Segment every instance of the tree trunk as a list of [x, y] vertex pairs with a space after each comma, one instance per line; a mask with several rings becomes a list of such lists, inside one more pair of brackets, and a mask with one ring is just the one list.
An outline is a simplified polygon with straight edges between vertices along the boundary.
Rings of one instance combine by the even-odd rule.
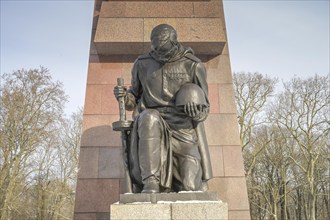
[[297, 220], [302, 220], [302, 209], [301, 204], [302, 206], [302, 196], [300, 192], [300, 190], [298, 187], [296, 191], [297, 193], [297, 213], [296, 211]]
[[310, 193], [309, 206], [309, 216], [310, 214], [309, 219], [312, 220], [316, 220], [316, 211], [315, 213], [316, 204], [315, 206], [316, 200], [316, 195], [315, 195], [312, 193]]
[[286, 180], [286, 171], [284, 171], [284, 175], [282, 175], [284, 179], [283, 182], [283, 211], [284, 215], [283, 218], [280, 219], [286, 220], [288, 219], [287, 212], [287, 187], [286, 183], [287, 185]]

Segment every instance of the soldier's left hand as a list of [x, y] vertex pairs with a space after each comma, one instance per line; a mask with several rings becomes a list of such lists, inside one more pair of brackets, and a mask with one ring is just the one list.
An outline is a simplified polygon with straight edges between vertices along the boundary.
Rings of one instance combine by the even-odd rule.
[[196, 103], [192, 102], [188, 102], [184, 107], [184, 112], [195, 121], [202, 121], [206, 119], [208, 111], [208, 108], [206, 106], [202, 105], [197, 105]]

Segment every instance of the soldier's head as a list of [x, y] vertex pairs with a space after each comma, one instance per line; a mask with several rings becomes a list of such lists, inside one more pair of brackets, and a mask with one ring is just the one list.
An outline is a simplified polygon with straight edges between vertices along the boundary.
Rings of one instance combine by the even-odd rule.
[[151, 33], [151, 49], [156, 52], [160, 54], [166, 54], [174, 48], [177, 48], [178, 43], [176, 30], [171, 26], [167, 24], [160, 24], [153, 29]]

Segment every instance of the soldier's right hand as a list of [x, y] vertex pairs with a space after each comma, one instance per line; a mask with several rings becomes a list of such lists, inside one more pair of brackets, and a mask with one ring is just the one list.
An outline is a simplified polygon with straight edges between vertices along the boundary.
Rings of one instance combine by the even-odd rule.
[[114, 94], [117, 100], [121, 97], [126, 97], [127, 91], [126, 87], [122, 86], [115, 86], [114, 89]]

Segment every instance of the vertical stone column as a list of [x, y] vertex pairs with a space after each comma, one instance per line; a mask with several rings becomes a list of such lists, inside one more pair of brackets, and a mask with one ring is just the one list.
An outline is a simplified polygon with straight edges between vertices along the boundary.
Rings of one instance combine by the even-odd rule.
[[177, 29], [179, 41], [184, 45], [192, 47], [198, 57], [202, 59], [206, 66], [208, 72], [209, 94], [211, 111], [205, 125], [210, 151], [214, 175], [214, 179], [209, 181], [209, 191], [217, 191], [221, 200], [228, 203], [229, 213], [229, 219], [249, 219], [249, 207], [238, 128], [227, 39], [222, 0], [215, 0], [147, 1], [95, 0], [94, 14], [84, 112], [83, 131], [79, 161], [79, 166], [74, 219], [109, 219], [110, 204], [119, 201], [119, 194], [123, 192], [122, 182], [124, 174], [121, 152], [121, 144], [120, 133], [112, 131], [111, 123], [119, 119], [117, 102], [113, 95], [113, 87], [115, 86], [117, 77], [123, 77], [126, 85], [130, 85], [130, 73], [133, 63], [137, 56], [149, 51], [150, 43], [150, 33], [153, 27], [162, 23], [168, 23]]

